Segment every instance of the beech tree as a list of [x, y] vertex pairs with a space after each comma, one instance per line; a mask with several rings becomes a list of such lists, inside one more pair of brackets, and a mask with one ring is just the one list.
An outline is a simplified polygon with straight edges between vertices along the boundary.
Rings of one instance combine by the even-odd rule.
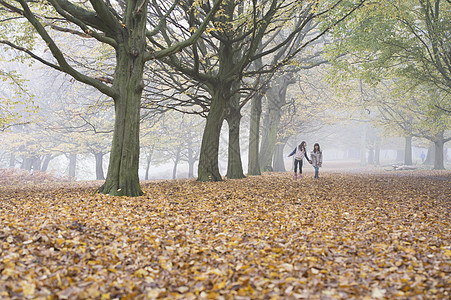
[[[10, 33], [2, 37], [0, 42], [24, 53], [47, 66], [68, 74], [76, 80], [94, 87], [107, 96], [113, 99], [115, 108], [115, 124], [108, 171], [105, 182], [97, 192], [114, 195], [138, 196], [143, 194], [139, 184], [138, 172], [139, 158], [139, 134], [140, 104], [143, 87], [143, 73], [146, 62], [171, 55], [192, 44], [197, 40], [207, 27], [222, 1], [216, 0], [212, 6], [208, 0], [204, 5], [210, 10], [201, 21], [199, 16], [198, 26], [193, 27], [191, 34], [182, 40], [174, 42], [170, 40], [159, 40], [159, 47], [155, 48], [149, 41], [157, 39], [161, 29], [165, 27], [167, 18], [171, 16], [177, 6], [181, 5], [179, 1], [174, 1], [170, 6], [158, 1], [142, 0], [122, 0], [115, 2], [97, 0], [83, 1], [55, 0], [32, 2], [24, 0], [0, 0], [0, 6], [2, 10], [1, 29]], [[92, 39], [109, 47], [115, 54], [115, 63], [110, 73], [105, 76], [100, 76], [94, 72], [81, 68], [68, 57], [53, 35], [55, 31], [84, 39]], [[38, 45], [50, 51], [52, 58], [47, 57], [40, 49], [33, 48], [35, 34], [45, 43]], [[163, 14], [158, 17], [148, 13], [148, 6], [158, 7]], [[193, 5], [193, 11], [199, 8]], [[11, 20], [16, 21], [11, 27]], [[24, 25], [22, 30], [17, 29]]]

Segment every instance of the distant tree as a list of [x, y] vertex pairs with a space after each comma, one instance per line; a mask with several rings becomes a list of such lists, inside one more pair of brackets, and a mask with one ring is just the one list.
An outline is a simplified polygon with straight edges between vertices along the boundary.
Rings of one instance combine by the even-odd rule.
[[[449, 54], [451, 49], [449, 42], [451, 31], [451, 15], [449, 11], [450, 2], [441, 0], [407, 0], [403, 1], [391, 0], [371, 0], [363, 8], [349, 18], [347, 22], [340, 24], [334, 28], [333, 32], [336, 39], [331, 45], [329, 52], [348, 53], [335, 61], [343, 70], [360, 73], [364, 78], [370, 81], [377, 81], [389, 77], [404, 79], [410, 88], [431, 89], [438, 88], [449, 94], [451, 86], [451, 67]], [[337, 81], [342, 77], [338, 76]]]
[[[16, 70], [8, 70], [7, 66], [2, 62], [0, 65], [0, 81], [2, 82], [0, 92], [0, 132], [4, 131], [16, 125], [21, 125], [33, 121], [33, 115], [39, 108], [33, 103], [34, 95], [26, 89], [26, 85], [24, 80]], [[0, 50], [4, 47], [0, 47]]]

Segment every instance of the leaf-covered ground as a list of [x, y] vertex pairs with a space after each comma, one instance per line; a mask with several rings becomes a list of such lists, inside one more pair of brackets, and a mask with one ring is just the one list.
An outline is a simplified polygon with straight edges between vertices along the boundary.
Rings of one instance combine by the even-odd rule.
[[294, 181], [291, 173], [273, 174], [214, 183], [203, 183], [192, 180], [154, 181], [143, 184], [145, 195], [139, 198], [111, 197], [92, 193], [99, 183], [10, 186], [0, 186], [0, 298], [111, 299], [193, 298], [228, 299], [349, 299], [356, 298], [378, 299], [449, 299], [451, 291], [451, 172], [415, 171], [369, 175], [323, 173], [317, 181], [309, 175], [301, 180]]

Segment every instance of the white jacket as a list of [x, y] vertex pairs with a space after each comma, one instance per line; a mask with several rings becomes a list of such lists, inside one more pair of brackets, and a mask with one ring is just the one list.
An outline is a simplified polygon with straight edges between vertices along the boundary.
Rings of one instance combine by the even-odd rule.
[[315, 153], [313, 150], [310, 155], [311, 155], [312, 166], [317, 167], [319, 167], [322, 162], [322, 152], [319, 151]]

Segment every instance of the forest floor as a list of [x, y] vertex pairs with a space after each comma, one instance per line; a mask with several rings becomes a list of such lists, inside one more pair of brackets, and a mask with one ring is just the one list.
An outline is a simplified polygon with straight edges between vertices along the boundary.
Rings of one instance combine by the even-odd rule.
[[51, 299], [142, 299], [165, 298], [196, 299], [200, 298], [221, 299], [450, 299], [451, 292], [451, 171], [387, 171], [374, 174], [323, 172], [316, 181], [310, 172], [300, 180], [294, 180], [291, 172], [251, 176], [242, 180], [226, 180], [222, 182], [204, 183], [189, 179], [150, 181], [141, 183], [145, 195], [137, 198], [117, 197], [93, 194], [99, 182], [22, 184], [0, 185], [0, 299], [46, 298]]

